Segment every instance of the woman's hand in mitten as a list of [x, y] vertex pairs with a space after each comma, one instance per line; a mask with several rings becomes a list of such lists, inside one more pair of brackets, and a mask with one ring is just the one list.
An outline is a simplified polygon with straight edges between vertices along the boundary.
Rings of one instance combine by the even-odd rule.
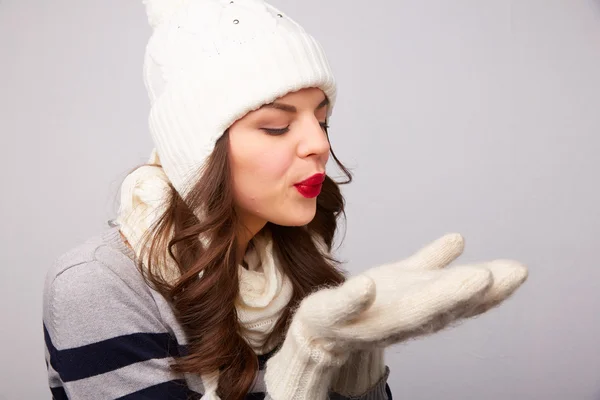
[[[268, 392], [274, 400], [287, 399], [325, 399], [327, 394], [326, 388], [321, 387], [317, 392], [310, 392], [315, 386], [314, 382], [331, 381], [331, 376], [346, 359], [351, 351], [386, 346], [437, 331], [461, 319], [472, 317], [500, 303], [514, 292], [527, 278], [527, 268], [518, 262], [500, 260], [477, 264], [445, 268], [462, 253], [464, 246], [462, 236], [451, 233], [435, 241], [405, 260], [372, 268], [336, 287], [319, 290], [303, 300], [293, 318], [285, 340], [279, 352], [268, 361], [265, 377]], [[302, 385], [304, 393], [309, 393], [308, 398], [293, 387]]]
[[[445, 268], [463, 252], [464, 242], [461, 235], [449, 234], [435, 241], [403, 261], [382, 265], [368, 270], [337, 288], [317, 292], [307, 298], [301, 305], [309, 310], [307, 324], [319, 330], [315, 337], [328, 339], [336, 350], [342, 348], [369, 348], [373, 346], [384, 346], [403, 341], [409, 338], [434, 332], [462, 319], [475, 316], [499, 304], [513, 293], [527, 278], [528, 272], [525, 266], [515, 261], [501, 260]], [[327, 313], [327, 300], [335, 290], [339, 291], [353, 280], [364, 281], [364, 291], [372, 294], [372, 304], [363, 312], [335, 324], [326, 324], [314, 320], [318, 315]]]

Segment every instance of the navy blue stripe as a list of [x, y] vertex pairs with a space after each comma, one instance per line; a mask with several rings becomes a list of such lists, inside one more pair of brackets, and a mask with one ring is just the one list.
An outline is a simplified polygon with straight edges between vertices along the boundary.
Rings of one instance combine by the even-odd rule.
[[51, 358], [51, 365], [59, 374], [63, 382], [68, 382], [86, 378], [118, 369], [135, 363], [153, 359], [179, 356], [177, 341], [168, 333], [135, 333], [116, 337], [79, 347], [61, 350], [57, 350], [52, 343], [45, 327], [44, 328], [47, 345]]
[[185, 380], [174, 380], [155, 385], [127, 395], [118, 398], [117, 400], [194, 400], [200, 399], [202, 395], [189, 389], [186, 384]]
[[186, 345], [178, 345], [178, 349], [179, 355], [183, 357], [188, 355], [188, 346]]
[[52, 399], [55, 400], [68, 400], [68, 398], [65, 391], [63, 387], [58, 387], [52, 388], [51, 386], [50, 390], [52, 395]]
[[55, 371], [58, 371], [57, 358], [56, 354], [57, 350], [53, 344], [44, 323], [43, 327], [44, 335], [44, 339], [46, 347], [48, 350], [50, 358], [50, 364]]
[[245, 400], [264, 400], [266, 396], [267, 395], [263, 392], [258, 392], [260, 393], [250, 393], [245, 396]]
[[387, 383], [386, 384], [386, 393], [388, 397], [388, 400], [393, 400], [391, 389]]

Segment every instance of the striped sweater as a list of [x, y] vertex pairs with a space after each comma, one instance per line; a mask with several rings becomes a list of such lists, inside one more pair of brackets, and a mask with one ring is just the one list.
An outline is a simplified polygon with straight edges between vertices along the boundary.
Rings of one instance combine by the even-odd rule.
[[[133, 252], [123, 243], [117, 227], [112, 227], [59, 257], [47, 274], [44, 292], [43, 322], [49, 385], [54, 400], [79, 399], [175, 400], [200, 399], [204, 390], [198, 375], [174, 373], [170, 368], [173, 358], [186, 353], [186, 338], [167, 301], [157, 292], [148, 286], [135, 265]], [[263, 377], [265, 363], [271, 354], [259, 356], [259, 372], [246, 399], [267, 399]], [[382, 380], [357, 400], [387, 400], [392, 398], [387, 382], [388, 370]], [[345, 400], [343, 396], [331, 392], [330, 399]]]

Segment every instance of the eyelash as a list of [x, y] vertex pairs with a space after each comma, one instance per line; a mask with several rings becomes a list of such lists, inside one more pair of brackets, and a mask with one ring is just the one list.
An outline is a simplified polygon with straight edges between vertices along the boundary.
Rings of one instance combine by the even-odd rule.
[[[275, 136], [284, 134], [288, 132], [289, 130], [289, 125], [288, 127], [280, 129], [270, 129], [264, 128], [263, 130], [267, 132], [270, 136], [271, 135]], [[326, 122], [324, 123], [320, 123], [320, 125], [325, 132], [327, 132], [329, 128], [329, 126]]]

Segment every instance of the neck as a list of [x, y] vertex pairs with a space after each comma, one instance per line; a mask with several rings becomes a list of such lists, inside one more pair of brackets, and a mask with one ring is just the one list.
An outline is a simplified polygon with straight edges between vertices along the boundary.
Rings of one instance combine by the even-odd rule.
[[251, 230], [247, 228], [242, 227], [236, 236], [237, 245], [236, 260], [239, 265], [242, 262], [248, 248], [249, 243], [252, 238], [261, 230], [259, 229]]
[[266, 226], [267, 221], [249, 213], [244, 212], [241, 210], [237, 210], [240, 222], [237, 230], [236, 237], [237, 245], [236, 260], [238, 264], [241, 263], [247, 250], [250, 240]]

